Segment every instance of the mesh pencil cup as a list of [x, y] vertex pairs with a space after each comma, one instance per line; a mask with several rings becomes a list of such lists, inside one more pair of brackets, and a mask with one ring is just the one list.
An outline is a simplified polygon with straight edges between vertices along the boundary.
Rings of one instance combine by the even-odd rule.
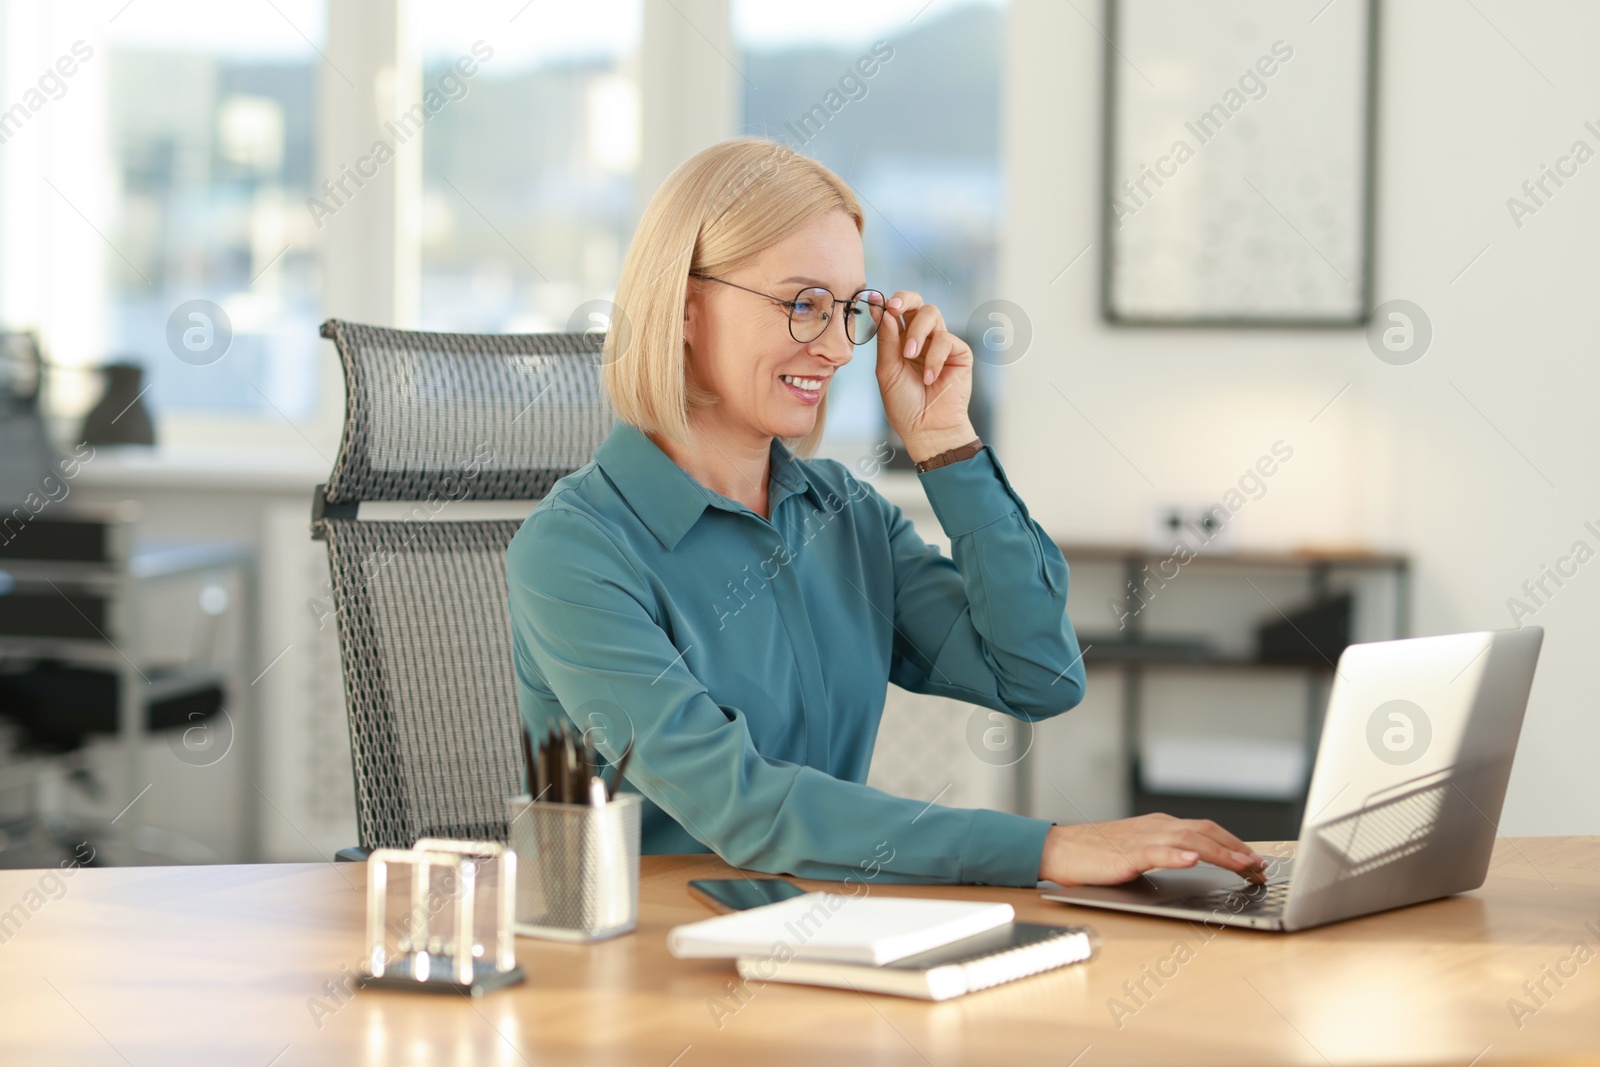
[[596, 941], [632, 931], [637, 926], [640, 840], [640, 796], [635, 793], [621, 793], [603, 805], [531, 801], [527, 794], [507, 798], [508, 842], [518, 858], [515, 929], [519, 935], [570, 941]]

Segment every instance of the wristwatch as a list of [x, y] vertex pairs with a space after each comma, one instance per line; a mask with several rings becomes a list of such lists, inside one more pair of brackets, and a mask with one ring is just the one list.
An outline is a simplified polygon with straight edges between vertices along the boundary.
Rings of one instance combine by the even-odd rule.
[[924, 473], [974, 456], [980, 452], [984, 446], [981, 438], [974, 438], [971, 442], [956, 447], [919, 462], [915, 466], [917, 473]]

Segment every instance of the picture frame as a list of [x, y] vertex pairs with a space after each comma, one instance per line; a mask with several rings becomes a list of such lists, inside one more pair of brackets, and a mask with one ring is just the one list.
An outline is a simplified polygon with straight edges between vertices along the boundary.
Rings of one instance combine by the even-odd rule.
[[1379, 0], [1215, 0], [1202, 5], [1179, 0], [1106, 0], [1102, 179], [1101, 312], [1110, 325], [1246, 328], [1361, 328], [1371, 315]]

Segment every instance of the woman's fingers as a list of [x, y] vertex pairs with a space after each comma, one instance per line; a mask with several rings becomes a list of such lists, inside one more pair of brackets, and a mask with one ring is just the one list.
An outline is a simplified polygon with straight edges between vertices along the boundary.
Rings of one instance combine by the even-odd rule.
[[1266, 880], [1264, 859], [1243, 841], [1211, 820], [1190, 820], [1190, 825], [1201, 837], [1222, 847], [1232, 858], [1232, 862], [1208, 861], [1235, 871], [1248, 880], [1259, 883]]
[[1188, 820], [1196, 830], [1220, 842], [1230, 849], [1252, 855], [1256, 855], [1252, 849], [1242, 840], [1210, 819]]
[[1172, 844], [1179, 848], [1197, 853], [1204, 861], [1235, 872], [1249, 879], [1257, 872], [1259, 865], [1256, 859], [1247, 852], [1233, 850], [1212, 837], [1186, 826], [1178, 832]]
[[901, 340], [902, 326], [901, 312], [891, 299], [882, 316], [877, 336], [877, 349], [879, 356], [898, 351]]
[[914, 353], [908, 353], [906, 347], [910, 342], [912, 335], [912, 324], [916, 310], [924, 305], [919, 293], [912, 291], [897, 291], [890, 297], [885, 318], [893, 320], [891, 328], [899, 340], [898, 352], [903, 357], [908, 359], [913, 357]]
[[937, 309], [924, 306], [911, 313], [909, 318], [903, 354], [908, 361], [926, 353], [928, 337], [933, 333], [937, 317]]
[[930, 335], [925, 352], [923, 384], [929, 384], [937, 379], [955, 346], [955, 340], [951, 334], [942, 329]]
[[1209, 820], [1185, 820], [1157, 813], [1103, 823], [1052, 827], [1041, 862], [1042, 877], [1066, 884], [1121, 884], [1143, 872], [1159, 868], [1188, 868], [1204, 861], [1235, 872], [1250, 882], [1266, 881], [1264, 861], [1250, 849], [1232, 847], [1243, 842]]
[[1163, 829], [1174, 835], [1168, 840], [1182, 847], [1199, 851], [1204, 861], [1229, 869], [1254, 882], [1265, 882], [1265, 860], [1238, 837], [1210, 819], [1177, 819], [1162, 813], [1145, 817], [1158, 820]]
[[943, 328], [942, 316], [937, 307], [925, 304], [918, 293], [906, 291], [896, 292], [895, 297], [903, 300], [906, 321], [905, 338], [902, 348], [902, 356], [909, 361], [915, 359], [920, 355], [925, 355], [929, 349], [929, 338]]
[[895, 304], [905, 294], [896, 294], [896, 298], [890, 301], [883, 316], [877, 336], [877, 353], [876, 370], [880, 382], [892, 381], [897, 373], [897, 365], [902, 362], [902, 356], [906, 326], [904, 319], [904, 308]]
[[[912, 291], [902, 291], [894, 292], [890, 298], [889, 303], [892, 308], [896, 308], [902, 316], [922, 306], [924, 302], [919, 293]], [[899, 301], [898, 306], [895, 301]]]
[[[1241, 840], [1211, 820], [1186, 820], [1159, 813], [1128, 820], [1128, 824], [1138, 824], [1141, 834], [1149, 844], [1174, 853], [1195, 853], [1201, 860], [1232, 871], [1249, 881], [1260, 883], [1266, 881], [1264, 860]], [[1193, 863], [1183, 863], [1179, 866], [1191, 866]]]
[[[963, 341], [948, 330], [938, 307], [924, 303], [920, 295], [913, 291], [898, 291], [890, 298], [882, 331], [886, 336], [885, 341], [891, 348], [898, 344], [901, 357], [908, 361], [923, 358], [923, 385], [930, 384], [938, 378], [952, 358], [969, 351]], [[904, 328], [896, 317], [897, 309], [904, 319]]]
[[1147, 870], [1162, 868], [1180, 868], [1193, 867], [1202, 857], [1198, 852], [1170, 845], [1150, 845], [1144, 851], [1142, 869]]

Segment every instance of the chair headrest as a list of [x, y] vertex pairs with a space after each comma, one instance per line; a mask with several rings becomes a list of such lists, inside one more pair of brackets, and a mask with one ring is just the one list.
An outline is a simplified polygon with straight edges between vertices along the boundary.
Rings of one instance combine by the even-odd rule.
[[600, 378], [604, 333], [481, 335], [411, 331], [329, 320], [322, 325], [321, 333], [335, 342], [343, 367], [347, 406], [340, 448], [323, 494], [326, 505], [355, 505], [363, 501], [536, 500], [558, 480], [589, 461], [616, 421]]

